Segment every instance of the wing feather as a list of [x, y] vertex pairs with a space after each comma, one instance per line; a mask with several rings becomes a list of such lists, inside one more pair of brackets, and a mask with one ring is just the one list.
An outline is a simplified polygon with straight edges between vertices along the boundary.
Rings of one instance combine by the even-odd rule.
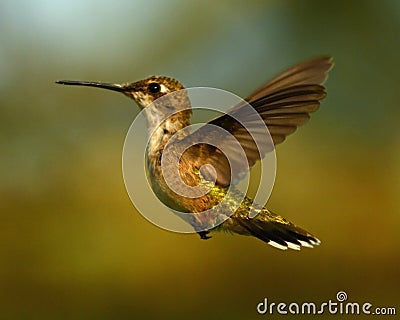
[[[182, 156], [183, 161], [192, 165], [194, 169], [199, 170], [205, 163], [213, 166], [217, 177], [213, 176], [212, 170], [206, 169], [202, 174], [206, 179], [215, 180], [218, 185], [226, 186], [231, 183], [231, 169], [228, 159], [238, 168], [243, 168], [233, 173], [235, 179], [239, 177], [258, 161], [277, 144], [283, 142], [285, 138], [310, 119], [310, 113], [315, 112], [320, 107], [320, 101], [326, 97], [325, 87], [321, 85], [327, 78], [328, 71], [333, 67], [333, 61], [331, 57], [322, 57], [305, 61], [283, 72], [265, 84], [245, 99], [258, 113], [250, 112], [248, 105], [240, 104], [234, 107], [224, 115], [217, 117], [208, 123], [226, 129], [226, 134], [218, 133], [208, 126], [202, 127], [184, 139], [194, 141], [214, 141], [225, 150], [229, 150], [227, 157], [214, 146], [204, 143], [192, 145]], [[255, 141], [265, 136], [265, 128], [260, 128], [260, 116], [266, 125], [271, 136], [271, 142], [259, 149]], [[238, 145], [233, 143], [231, 135], [239, 142], [245, 152], [247, 163], [244, 163], [236, 149]], [[240, 119], [242, 123], [238, 122], [235, 118]]]

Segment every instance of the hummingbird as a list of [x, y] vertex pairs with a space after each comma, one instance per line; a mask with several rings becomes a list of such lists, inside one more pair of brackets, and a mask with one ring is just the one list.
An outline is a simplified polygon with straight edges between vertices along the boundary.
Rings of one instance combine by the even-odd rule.
[[[181, 134], [185, 128], [191, 125], [192, 110], [184, 86], [176, 79], [165, 76], [151, 76], [146, 79], [128, 83], [119, 84], [89, 81], [59, 80], [57, 84], [95, 87], [120, 92], [134, 100], [141, 109], [149, 111], [145, 113], [150, 136], [146, 152], [146, 162], [148, 179], [155, 194], [172, 209], [187, 213], [183, 218], [192, 226], [202, 239], [210, 239], [209, 232], [222, 231], [255, 237], [276, 248], [284, 250], [289, 249], [300, 250], [301, 247], [313, 247], [320, 244], [320, 240], [307, 231], [268, 209], [264, 206], [257, 209], [257, 214], [254, 218], [249, 213], [257, 207], [251, 198], [245, 195], [241, 197], [240, 192], [233, 188], [225, 205], [212, 214], [200, 214], [206, 210], [212, 209], [227, 197], [233, 174], [240, 176], [241, 172], [232, 173], [226, 158], [217, 147], [204, 143], [194, 144], [180, 155], [176, 173], [187, 186], [201, 186], [208, 193], [195, 197], [188, 197], [170, 189], [162, 169], [162, 162], [168, 145], [177, 134], [178, 136], [170, 146], [170, 154], [174, 157], [180, 143], [194, 140], [203, 135], [211, 141], [217, 133], [212, 130], [198, 130]], [[311, 113], [316, 111], [320, 105], [320, 101], [326, 97], [326, 91], [323, 85], [333, 64], [333, 59], [329, 56], [321, 56], [295, 65], [268, 81], [245, 99], [257, 112], [267, 127], [274, 145], [280, 144], [301, 125], [308, 121]], [[248, 168], [263, 158], [268, 151], [258, 152], [252, 136], [231, 114], [241, 112], [241, 105], [232, 107], [231, 111], [212, 119], [208, 124], [224, 129], [238, 141], [245, 152]], [[234, 205], [235, 211], [226, 216], [230, 205]], [[212, 170], [208, 172], [209, 167], [204, 164], [212, 165]], [[164, 98], [164, 103], [155, 104]], [[225, 144], [231, 143], [227, 138]]]

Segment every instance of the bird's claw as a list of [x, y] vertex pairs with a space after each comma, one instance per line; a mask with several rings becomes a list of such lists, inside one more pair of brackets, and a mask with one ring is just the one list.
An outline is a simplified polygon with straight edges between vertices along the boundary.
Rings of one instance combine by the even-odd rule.
[[207, 235], [211, 232], [207, 231], [199, 231], [201, 232], [197, 232], [200, 236], [201, 239], [206, 240], [211, 238], [213, 237]]

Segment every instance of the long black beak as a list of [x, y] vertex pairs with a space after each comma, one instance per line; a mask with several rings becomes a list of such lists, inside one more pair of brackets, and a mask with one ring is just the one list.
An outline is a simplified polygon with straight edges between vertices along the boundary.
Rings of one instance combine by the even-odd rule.
[[127, 88], [123, 85], [119, 84], [114, 84], [98, 82], [86, 81], [65, 80], [60, 80], [55, 82], [58, 84], [68, 85], [83, 86], [87, 86], [100, 88], [121, 92], [125, 92]]

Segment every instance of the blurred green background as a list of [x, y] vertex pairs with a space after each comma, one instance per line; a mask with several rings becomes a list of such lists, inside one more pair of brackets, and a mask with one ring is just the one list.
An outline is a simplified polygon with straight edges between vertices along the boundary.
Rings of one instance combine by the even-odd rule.
[[[400, 5], [399, 1], [127, 1], [17, 1], [0, 1], [0, 144], [1, 148], [0, 185], [0, 303], [2, 319], [114, 319], [122, 318], [162, 319], [256, 319], [273, 316], [256, 314], [256, 305], [266, 297], [272, 302], [333, 301], [338, 290], [346, 290], [350, 301], [370, 302], [375, 306], [395, 306], [399, 314], [400, 254], [400, 134], [399, 129]], [[275, 74], [297, 62], [321, 54], [333, 54], [336, 64], [327, 83], [328, 97], [309, 123], [277, 149], [278, 172], [269, 207], [314, 233], [323, 241], [319, 248], [297, 252], [280, 252], [253, 238], [218, 234], [208, 241], [200, 241], [197, 235], [185, 235], [164, 231], [152, 225], [136, 212], [125, 191], [121, 168], [121, 155], [125, 134], [139, 109], [123, 95], [87, 88], [69, 88], [53, 84], [56, 79], [100, 80], [114, 82], [134, 81], [153, 74], [170, 75], [180, 80], [187, 86], [208, 86], [222, 88], [245, 96]]]

